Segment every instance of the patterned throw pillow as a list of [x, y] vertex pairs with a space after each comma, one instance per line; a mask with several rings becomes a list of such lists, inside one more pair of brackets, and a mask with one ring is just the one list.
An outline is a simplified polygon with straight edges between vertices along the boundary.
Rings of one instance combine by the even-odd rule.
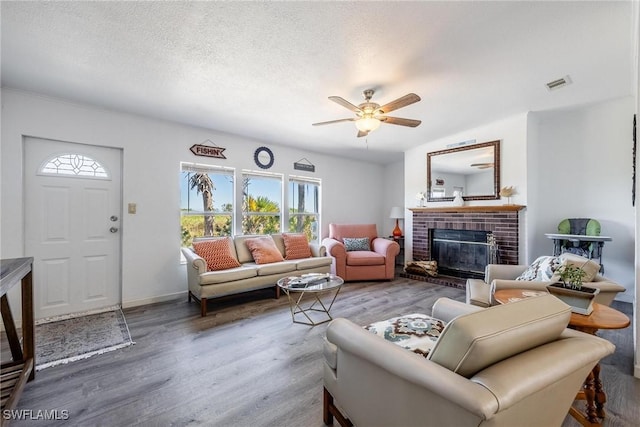
[[285, 249], [285, 255], [284, 259], [288, 260], [309, 258], [312, 256], [311, 251], [309, 247], [309, 243], [305, 234], [296, 234], [282, 233]]
[[283, 261], [285, 261], [271, 236], [267, 236], [263, 237], [258, 237], [245, 240], [245, 243], [250, 251], [256, 264], [265, 264]]
[[562, 262], [559, 257], [551, 256], [541, 256], [534, 261], [522, 274], [515, 279], [521, 281], [552, 281], [557, 279], [554, 276], [556, 270], [561, 266]]
[[347, 252], [354, 251], [370, 251], [370, 242], [368, 236], [363, 238], [343, 238], [344, 245]]
[[439, 337], [445, 326], [444, 322], [438, 319], [422, 314], [411, 314], [405, 316], [397, 317], [383, 321], [377, 322], [364, 327], [368, 331], [386, 340], [425, 357], [427, 357], [433, 346]]
[[206, 261], [208, 271], [226, 270], [232, 268], [240, 267], [241, 265], [233, 254], [231, 245], [233, 244], [231, 238], [219, 238], [221, 239], [210, 240], [206, 240], [198, 242], [193, 242], [193, 246], [195, 253]]

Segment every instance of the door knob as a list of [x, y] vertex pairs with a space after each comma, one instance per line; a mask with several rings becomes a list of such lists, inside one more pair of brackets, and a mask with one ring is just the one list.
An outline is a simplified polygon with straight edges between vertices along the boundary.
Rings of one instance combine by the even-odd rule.
[[110, 221], [114, 222], [118, 220], [118, 217], [114, 215], [113, 215], [110, 217]]
[[118, 228], [114, 227], [112, 227], [108, 230], [112, 233], [116, 233], [118, 230]]

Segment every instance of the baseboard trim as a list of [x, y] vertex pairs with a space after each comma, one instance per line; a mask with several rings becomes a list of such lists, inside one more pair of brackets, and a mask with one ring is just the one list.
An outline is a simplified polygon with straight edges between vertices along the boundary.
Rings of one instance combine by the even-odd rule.
[[633, 303], [633, 297], [632, 295], [622, 294], [618, 293], [620, 294], [616, 295], [615, 300], [618, 301], [630, 303], [634, 304]]
[[130, 308], [152, 304], [157, 303], [171, 301], [181, 299], [187, 300], [188, 293], [185, 291], [147, 298], [125, 301], [122, 302], [122, 308]]

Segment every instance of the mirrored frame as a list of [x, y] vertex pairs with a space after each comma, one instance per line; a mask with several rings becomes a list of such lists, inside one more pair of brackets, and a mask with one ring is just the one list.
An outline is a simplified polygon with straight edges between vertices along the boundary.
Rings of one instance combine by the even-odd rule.
[[461, 191], [463, 200], [490, 200], [499, 199], [500, 183], [500, 140], [459, 147], [427, 153], [427, 202], [454, 201], [453, 191]]

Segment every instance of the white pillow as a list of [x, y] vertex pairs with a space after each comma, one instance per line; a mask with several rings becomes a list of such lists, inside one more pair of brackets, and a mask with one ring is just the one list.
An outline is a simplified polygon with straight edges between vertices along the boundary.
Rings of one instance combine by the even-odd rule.
[[561, 266], [562, 262], [559, 257], [551, 256], [541, 256], [534, 261], [522, 274], [515, 279], [521, 281], [557, 281], [557, 276], [554, 276], [557, 269]]

